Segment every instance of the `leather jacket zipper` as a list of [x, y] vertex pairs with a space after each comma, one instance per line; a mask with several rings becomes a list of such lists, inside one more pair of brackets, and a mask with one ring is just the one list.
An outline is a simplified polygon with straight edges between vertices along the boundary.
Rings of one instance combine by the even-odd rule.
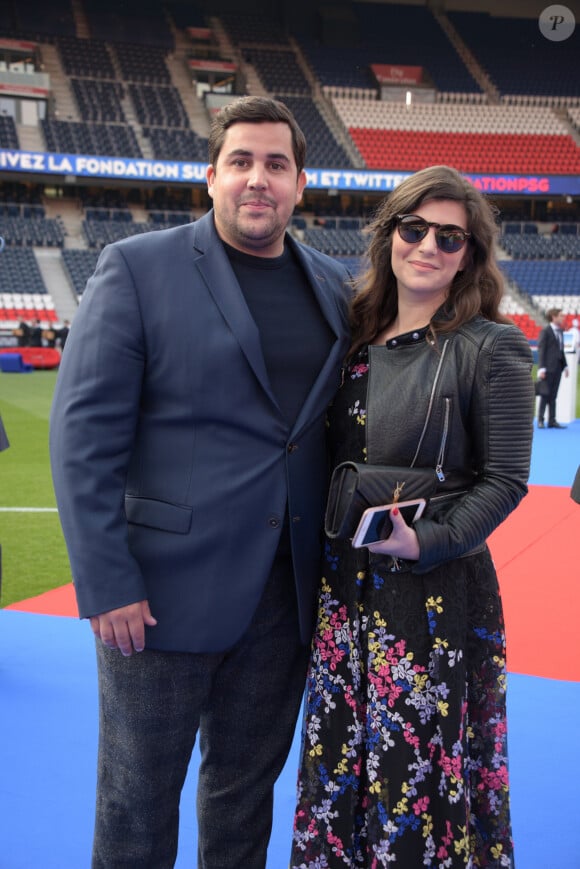
[[449, 429], [450, 403], [450, 398], [446, 397], [444, 400], [445, 404], [445, 408], [443, 432], [441, 440], [440, 447], [435, 470], [438, 478], [441, 483], [445, 480], [445, 475], [443, 469], [443, 459], [444, 459], [446, 443]]
[[[425, 421], [416, 451], [410, 467], [414, 467], [420, 451], [424, 438], [426, 434], [432, 411], [436, 389], [450, 338], [447, 338], [444, 343], [432, 387]], [[447, 406], [443, 439], [444, 437], [438, 456], [438, 462], [436, 470], [438, 476], [441, 481], [445, 479], [445, 476], [439, 476], [443, 473], [439, 463], [442, 462], [445, 443], [447, 436], [449, 413], [449, 406]]]

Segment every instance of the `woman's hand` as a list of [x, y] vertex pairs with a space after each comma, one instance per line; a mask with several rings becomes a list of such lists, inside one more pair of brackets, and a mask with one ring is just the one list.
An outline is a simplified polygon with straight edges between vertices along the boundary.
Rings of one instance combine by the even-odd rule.
[[382, 542], [373, 544], [367, 547], [369, 551], [378, 554], [389, 555], [409, 560], [418, 560], [420, 553], [420, 548], [418, 539], [415, 530], [406, 523], [401, 513], [397, 508], [393, 508], [390, 512], [390, 516], [393, 527], [390, 536]]

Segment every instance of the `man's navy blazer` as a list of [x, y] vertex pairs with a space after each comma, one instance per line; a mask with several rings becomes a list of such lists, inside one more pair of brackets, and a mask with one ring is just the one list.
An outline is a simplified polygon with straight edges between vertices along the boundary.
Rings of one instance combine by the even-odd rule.
[[325, 443], [325, 411], [339, 384], [340, 369], [348, 346], [348, 274], [342, 265], [286, 236], [286, 241], [295, 251], [336, 340], [292, 428], [285, 422], [269, 384], [258, 332], [214, 226], [211, 212], [193, 224], [125, 239], [105, 248], [87, 285], [64, 350], [51, 411], [50, 445], [53, 479], [81, 617], [87, 617], [148, 598], [158, 626], [146, 629], [146, 644], [152, 648], [197, 652], [220, 651], [232, 646], [248, 626], [266, 582], [288, 508], [302, 635], [307, 643], [312, 629], [321, 560], [321, 529], [328, 477]]

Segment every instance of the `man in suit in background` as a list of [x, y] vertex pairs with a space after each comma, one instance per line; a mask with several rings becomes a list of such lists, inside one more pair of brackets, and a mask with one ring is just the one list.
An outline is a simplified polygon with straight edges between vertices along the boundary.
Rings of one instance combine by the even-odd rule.
[[209, 142], [208, 190], [214, 209], [193, 224], [123, 240], [104, 248], [72, 326], [59, 372], [51, 419], [51, 454], [55, 489], [81, 617], [90, 618], [97, 645], [100, 713], [97, 810], [92, 866], [97, 867], [171, 867], [176, 858], [180, 794], [198, 731], [202, 758], [198, 786], [199, 869], [264, 869], [272, 819], [273, 788], [291, 745], [302, 696], [315, 607], [326, 486], [325, 410], [339, 384], [340, 369], [348, 344], [348, 273], [339, 263], [295, 241], [284, 231], [305, 185], [305, 138], [288, 108], [273, 100], [249, 96], [230, 103], [213, 119]]
[[568, 377], [568, 371], [563, 342], [563, 329], [565, 317], [561, 309], [554, 308], [547, 310], [548, 325], [541, 331], [538, 341], [538, 379], [546, 379], [549, 389], [546, 395], [540, 394], [538, 417], [538, 428], [545, 428], [544, 418], [546, 407], [548, 407], [548, 428], [562, 429], [566, 427], [559, 424], [556, 419], [556, 403], [562, 372]]

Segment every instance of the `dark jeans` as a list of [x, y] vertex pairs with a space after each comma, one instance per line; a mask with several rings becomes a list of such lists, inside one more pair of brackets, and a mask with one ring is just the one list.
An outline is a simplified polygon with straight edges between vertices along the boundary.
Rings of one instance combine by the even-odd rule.
[[538, 419], [543, 422], [546, 408], [548, 406], [548, 424], [556, 422], [556, 406], [557, 396], [561, 378], [561, 371], [556, 372], [546, 372], [546, 381], [549, 386], [549, 392], [547, 396], [541, 396], [539, 404]]
[[295, 593], [290, 564], [286, 559], [275, 566], [255, 617], [242, 640], [232, 650], [217, 654], [172, 653], [149, 650], [126, 658], [96, 642], [99, 677], [100, 726], [96, 822], [92, 869], [168, 869], [174, 865], [177, 852], [180, 796], [198, 729], [202, 757], [198, 785], [198, 868], [203, 869], [264, 869], [272, 821], [273, 787], [288, 755], [304, 688], [308, 650], [299, 640]]

